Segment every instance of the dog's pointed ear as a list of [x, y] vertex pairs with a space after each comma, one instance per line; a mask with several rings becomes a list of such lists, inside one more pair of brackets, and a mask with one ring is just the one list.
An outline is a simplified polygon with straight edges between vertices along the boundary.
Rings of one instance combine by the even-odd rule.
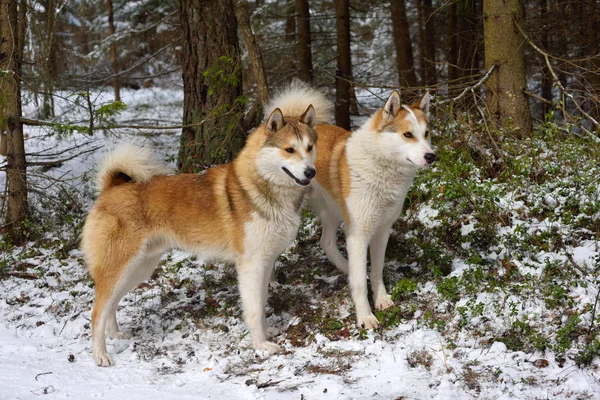
[[315, 119], [316, 115], [315, 114], [315, 110], [312, 104], [311, 103], [299, 119], [299, 121], [311, 127], [313, 127], [315, 123]]
[[282, 113], [280, 109], [276, 108], [271, 114], [268, 119], [266, 124], [266, 128], [271, 132], [274, 133], [281, 129], [285, 124], [285, 121]]
[[385, 118], [392, 118], [397, 115], [398, 111], [401, 107], [401, 102], [400, 95], [398, 91], [394, 90], [390, 95], [383, 109]]
[[413, 107], [417, 107], [421, 109], [425, 114], [428, 118], [429, 117], [430, 109], [430, 96], [429, 91], [426, 91], [421, 97], [420, 99], [416, 101], [413, 105]]

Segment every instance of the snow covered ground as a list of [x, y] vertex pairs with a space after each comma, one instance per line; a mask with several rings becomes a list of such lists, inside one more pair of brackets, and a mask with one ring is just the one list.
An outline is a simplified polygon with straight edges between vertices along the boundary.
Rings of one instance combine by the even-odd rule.
[[[464, 330], [457, 328], [454, 336], [430, 322], [430, 312], [440, 313], [436, 324], [447, 316], [447, 325], [464, 327], [456, 310], [467, 304], [467, 297], [460, 299], [452, 309], [439, 295], [440, 289], [432, 282], [421, 282], [405, 303], [430, 305], [417, 307], [394, 323], [372, 332], [359, 331], [352, 323], [354, 318], [346, 280], [328, 264], [315, 239], [319, 229], [309, 216], [297, 243], [280, 258], [281, 283], [271, 287], [267, 321], [282, 331], [276, 340], [286, 351], [269, 357], [253, 351], [241, 315], [232, 266], [200, 262], [177, 250], [165, 257], [152, 281], [141, 285], [125, 297], [117, 314], [121, 327], [134, 333], [131, 340], [108, 340], [108, 349], [117, 365], [110, 368], [97, 368], [91, 357], [90, 317], [94, 289], [71, 234], [81, 222], [82, 213], [73, 210], [72, 230], [57, 231], [41, 226], [43, 239], [22, 248], [2, 249], [0, 267], [19, 272], [0, 280], [0, 398], [12, 399], [47, 398], [75, 398], [286, 399], [600, 399], [600, 369], [597, 356], [589, 366], [581, 367], [570, 357], [556, 359], [554, 350], [511, 351], [503, 341], [489, 340], [508, 328], [507, 319], [493, 313], [500, 301], [508, 304], [518, 296], [508, 292], [504, 298], [484, 290], [474, 297], [484, 311], [483, 315], [470, 314]], [[179, 140], [177, 133], [141, 136], [136, 133], [98, 134], [91, 138], [79, 133], [59, 138], [44, 129], [28, 129], [27, 152], [55, 152], [81, 144], [67, 155], [125, 139], [153, 145], [166, 161], [173, 161]], [[122, 93], [127, 108], [118, 121], [180, 120], [182, 96], [179, 91], [154, 88]], [[88, 176], [106, 147], [80, 156], [47, 171], [33, 170], [32, 183], [43, 185], [47, 175], [69, 179], [67, 188], [47, 187], [46, 196], [59, 196], [66, 189], [85, 210], [93, 200]], [[599, 254], [597, 237], [573, 245], [573, 261], [583, 268], [594, 266]], [[565, 261], [563, 254], [550, 250], [514, 262], [522, 274], [540, 274], [544, 258]], [[571, 287], [583, 318], [588, 324], [597, 289], [595, 285]], [[534, 300], [522, 303], [514, 318], [544, 321], [552, 308]], [[410, 216], [432, 230], [439, 226], [438, 210], [429, 204], [412, 209]], [[446, 283], [462, 276], [471, 266], [463, 259], [454, 259]], [[391, 287], [404, 275], [399, 261], [390, 259], [387, 265]], [[477, 234], [476, 222], [462, 221], [457, 229], [464, 238]], [[498, 258], [507, 251], [497, 246], [484, 256]], [[526, 225], [528, 230], [550, 229], [550, 222]], [[491, 326], [492, 333], [474, 335], [476, 325]], [[521, 206], [507, 195], [500, 200], [510, 202], [509, 208], [519, 210]], [[78, 112], [64, 105], [65, 113], [73, 120]], [[515, 225], [504, 234], [520, 234]], [[410, 231], [402, 237], [413, 238], [417, 233]], [[65, 216], [56, 214], [53, 218], [63, 220]], [[82, 122], [86, 114], [80, 110]]]

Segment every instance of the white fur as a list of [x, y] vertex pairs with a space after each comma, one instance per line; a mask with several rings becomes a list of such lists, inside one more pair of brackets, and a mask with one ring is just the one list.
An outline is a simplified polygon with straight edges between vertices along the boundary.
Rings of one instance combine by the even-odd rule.
[[273, 184], [280, 186], [291, 186], [298, 185], [295, 181], [284, 172], [282, 168], [284, 167], [294, 175], [298, 180], [306, 180], [305, 171], [310, 168], [315, 169], [316, 151], [316, 145], [309, 153], [307, 149], [310, 142], [307, 137], [303, 137], [301, 142], [297, 138], [292, 142], [292, 146], [301, 159], [293, 158], [288, 159], [280, 156], [281, 149], [274, 147], [266, 147], [260, 150], [256, 159], [256, 166], [259, 174]]
[[[346, 154], [352, 184], [350, 194], [346, 200], [350, 223], [346, 230], [348, 261], [341, 255], [336, 244], [337, 229], [343, 220], [341, 210], [325, 190], [318, 185], [314, 185], [311, 195], [310, 204], [320, 218], [323, 226], [321, 244], [329, 259], [343, 272], [348, 272], [352, 296], [356, 308], [357, 325], [367, 328], [375, 328], [379, 324], [371, 310], [367, 297], [367, 250], [370, 249], [371, 267], [370, 281], [376, 309], [381, 310], [390, 307], [393, 303], [385, 288], [383, 280], [383, 268], [385, 252], [392, 224], [397, 220], [400, 215], [406, 195], [413, 181], [418, 168], [427, 165], [424, 155], [432, 152], [429, 139], [424, 137], [427, 127], [425, 123], [420, 123], [412, 111], [406, 119], [412, 123], [411, 131], [418, 141], [403, 140], [400, 132], [373, 132], [370, 127], [374, 124], [372, 118], [365, 122], [361, 128], [353, 132], [346, 144]], [[393, 107], [393, 99], [391, 95], [386, 107]]]
[[323, 93], [300, 80], [294, 79], [289, 86], [285, 87], [274, 95], [270, 102], [265, 106], [264, 113], [266, 119], [277, 107], [281, 109], [284, 116], [300, 116], [307, 110], [308, 106], [312, 104], [315, 110], [314, 124], [329, 123], [333, 108], [333, 103], [327, 99]]
[[256, 213], [252, 217], [251, 221], [246, 224], [244, 232], [244, 244], [245, 252], [237, 263], [237, 267], [239, 287], [245, 321], [251, 334], [253, 348], [271, 353], [279, 352], [280, 346], [267, 340], [276, 331], [269, 328], [266, 321], [265, 309], [268, 295], [268, 286], [276, 258], [293, 242], [300, 224], [300, 217], [298, 213], [292, 210], [291, 204], [284, 209], [280, 209], [274, 219], [268, 220]]
[[100, 166], [96, 178], [96, 188], [99, 193], [110, 186], [111, 179], [116, 172], [121, 172], [132, 178], [134, 182], [141, 183], [148, 183], [154, 176], [161, 175], [165, 175], [171, 172], [163, 163], [156, 159], [152, 151], [147, 148], [139, 147], [129, 143], [122, 143], [108, 153]]

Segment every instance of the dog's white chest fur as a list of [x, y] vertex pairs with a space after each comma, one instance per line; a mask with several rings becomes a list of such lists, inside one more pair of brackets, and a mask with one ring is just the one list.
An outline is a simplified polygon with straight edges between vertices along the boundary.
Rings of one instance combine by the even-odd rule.
[[383, 162], [369, 154], [365, 149], [364, 144], [355, 143], [351, 138], [348, 142], [347, 153], [351, 179], [351, 192], [346, 201], [351, 220], [356, 228], [360, 229], [369, 234], [387, 220], [395, 220], [401, 212], [405, 197], [414, 179], [416, 170], [404, 168]]
[[252, 219], [245, 225], [244, 234], [244, 257], [252, 258], [256, 255], [274, 257], [280, 254], [290, 246], [296, 236], [300, 223], [300, 215], [296, 212], [287, 212], [277, 214], [277, 218], [268, 220], [256, 213], [252, 214]]

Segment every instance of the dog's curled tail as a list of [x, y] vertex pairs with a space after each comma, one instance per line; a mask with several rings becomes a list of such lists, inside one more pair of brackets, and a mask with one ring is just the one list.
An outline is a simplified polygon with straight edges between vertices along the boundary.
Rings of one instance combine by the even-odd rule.
[[276, 108], [280, 108], [285, 117], [299, 117], [305, 112], [308, 106], [312, 104], [315, 110], [315, 124], [327, 123], [330, 122], [331, 116], [333, 109], [333, 103], [327, 99], [323, 93], [308, 84], [298, 79], [294, 79], [291, 84], [285, 87], [275, 94], [265, 107], [264, 112], [265, 118], [268, 118]]
[[157, 160], [153, 154], [148, 148], [140, 147], [128, 143], [124, 143], [119, 145], [108, 153], [100, 166], [96, 179], [96, 188], [99, 193], [109, 188], [126, 182], [147, 183], [155, 176], [168, 174], [170, 171], [163, 163]]

